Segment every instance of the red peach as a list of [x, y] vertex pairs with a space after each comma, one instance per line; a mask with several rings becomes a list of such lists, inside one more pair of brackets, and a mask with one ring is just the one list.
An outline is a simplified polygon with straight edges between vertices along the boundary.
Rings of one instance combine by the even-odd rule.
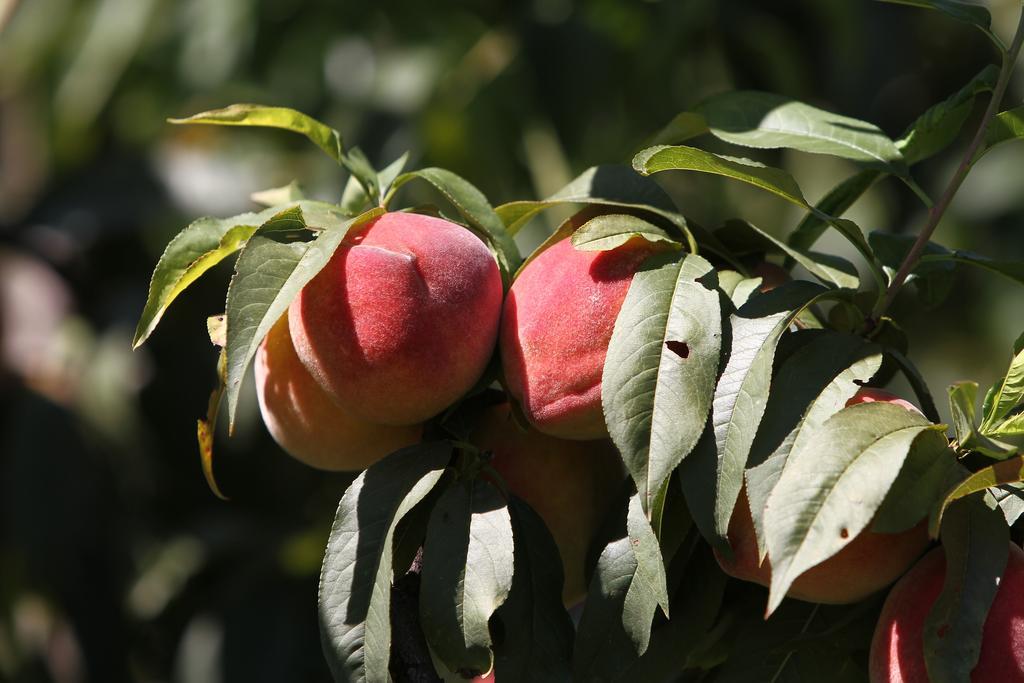
[[610, 251], [583, 251], [575, 249], [568, 238], [557, 242], [541, 253], [523, 269], [513, 284], [505, 303], [500, 334], [500, 350], [509, 392], [521, 403], [525, 414], [537, 429], [549, 435], [572, 439], [593, 439], [607, 436], [601, 401], [601, 379], [606, 355], [615, 322], [635, 272], [653, 251], [651, 244], [638, 238]]
[[496, 261], [482, 241], [467, 229], [446, 220], [412, 213], [387, 213], [348, 237], [321, 272], [305, 286], [288, 310], [291, 334], [298, 356], [314, 378], [344, 409], [362, 418], [382, 424], [408, 425], [418, 423], [439, 413], [472, 388], [482, 374], [494, 350], [501, 310], [502, 284]]
[[295, 458], [318, 469], [349, 471], [362, 470], [392, 451], [419, 442], [421, 426], [388, 426], [372, 423], [353, 416], [336, 404], [311, 376], [296, 355], [289, 332], [288, 317], [282, 316], [261, 344], [256, 355], [254, 368], [258, 400], [265, 424], [277, 443]]
[[[893, 588], [886, 599], [872, 641], [869, 659], [870, 683], [925, 683], [929, 682], [924, 659], [923, 634], [926, 619], [942, 588], [945, 578], [945, 556], [942, 548], [936, 548], [919, 561]], [[1011, 543], [1007, 564], [983, 627], [979, 660], [970, 677], [974, 683], [1024, 683], [1024, 551]]]

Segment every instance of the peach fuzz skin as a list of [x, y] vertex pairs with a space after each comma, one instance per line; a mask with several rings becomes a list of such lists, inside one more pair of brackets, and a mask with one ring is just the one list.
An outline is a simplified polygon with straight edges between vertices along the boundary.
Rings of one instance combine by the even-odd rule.
[[[790, 597], [815, 603], [844, 604], [859, 601], [891, 584], [923, 553], [929, 542], [925, 519], [907, 531], [892, 534], [881, 534], [867, 530], [852, 539], [840, 552], [799, 576], [786, 594]], [[728, 538], [735, 557], [730, 561], [715, 552], [722, 570], [733, 577], [766, 586], [770, 586], [771, 566], [768, 557], [760, 563], [756, 537], [747, 495], [744, 487], [729, 525]], [[868, 402], [879, 401], [894, 403], [909, 410], [920, 411], [912, 404], [888, 392], [876, 389], [861, 389], [847, 402], [847, 406]]]
[[566, 237], [546, 249], [523, 269], [513, 284], [504, 304], [500, 336], [501, 357], [509, 391], [520, 402], [527, 417], [538, 430], [549, 435], [570, 439], [594, 439], [608, 436], [601, 404], [601, 376], [615, 321], [635, 272], [652, 252], [652, 246], [639, 238], [613, 250], [600, 252], [576, 250]]
[[620, 458], [610, 441], [570, 441], [547, 436], [533, 429], [524, 431], [514, 422], [508, 404], [487, 408], [470, 440], [481, 449], [493, 453], [491, 464], [503, 479], [509, 491], [523, 499], [544, 520], [560, 552], [565, 576], [562, 599], [567, 606], [573, 604], [586, 596], [585, 562], [590, 542], [603, 520], [609, 500], [618, 492], [624, 476]]
[[439, 413], [468, 391], [480, 378], [494, 350], [501, 313], [502, 283], [496, 261], [483, 242], [467, 229], [446, 220], [412, 213], [388, 213], [362, 227], [342, 244], [325, 267], [305, 286], [288, 310], [292, 340], [299, 358], [313, 377], [342, 408], [359, 417], [382, 424], [402, 425], [417, 424]]
[[296, 355], [289, 332], [287, 316], [283, 316], [272, 328], [257, 351], [254, 369], [259, 406], [266, 426], [277, 443], [295, 458], [313, 467], [325, 470], [352, 471], [364, 469], [386, 455], [400, 448], [417, 443], [421, 435], [421, 426], [386, 426], [365, 421], [352, 415], [337, 405], [309, 374]]
[[[941, 591], [945, 576], [945, 557], [942, 548], [936, 548], [919, 561], [894, 587], [887, 597], [872, 641], [869, 659], [869, 674], [871, 683], [929, 683], [924, 659], [923, 630], [928, 614]], [[969, 679], [975, 683], [1024, 683], [1024, 551], [1011, 543], [1007, 564], [983, 628], [979, 660]]]

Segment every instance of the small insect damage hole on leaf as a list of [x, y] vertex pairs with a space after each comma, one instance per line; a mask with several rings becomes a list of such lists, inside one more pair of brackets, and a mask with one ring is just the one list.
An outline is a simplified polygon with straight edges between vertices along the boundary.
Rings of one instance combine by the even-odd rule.
[[849, 533], [848, 529], [844, 527], [840, 531], [840, 537], [844, 539], [848, 538], [849, 537]]
[[671, 351], [681, 358], [685, 359], [688, 358], [690, 350], [688, 345], [686, 342], [674, 340], [665, 341], [665, 346]]

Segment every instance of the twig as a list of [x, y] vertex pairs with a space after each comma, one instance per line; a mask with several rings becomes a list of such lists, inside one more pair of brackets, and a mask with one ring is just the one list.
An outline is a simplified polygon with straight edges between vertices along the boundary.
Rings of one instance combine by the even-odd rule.
[[939, 200], [928, 212], [928, 220], [887, 289], [884, 298], [880, 298], [872, 312], [871, 323], [876, 323], [891, 305], [897, 293], [917, 264], [927, 244], [968, 173], [975, 156], [983, 141], [987, 130], [998, 109], [1004, 95], [1018, 55], [1024, 42], [1024, 12], [1022, 12], [1010, 47], [1002, 56], [1002, 62], [999, 76], [991, 98], [980, 124], [957, 169]]

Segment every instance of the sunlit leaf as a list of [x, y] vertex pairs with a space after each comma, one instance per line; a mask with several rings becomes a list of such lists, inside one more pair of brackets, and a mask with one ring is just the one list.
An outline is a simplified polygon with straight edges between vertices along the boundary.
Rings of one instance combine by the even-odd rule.
[[625, 214], [604, 214], [592, 218], [574, 232], [571, 237], [572, 244], [577, 249], [587, 251], [608, 251], [619, 247], [636, 238], [671, 249], [681, 249], [682, 245], [657, 226], [636, 216]]

